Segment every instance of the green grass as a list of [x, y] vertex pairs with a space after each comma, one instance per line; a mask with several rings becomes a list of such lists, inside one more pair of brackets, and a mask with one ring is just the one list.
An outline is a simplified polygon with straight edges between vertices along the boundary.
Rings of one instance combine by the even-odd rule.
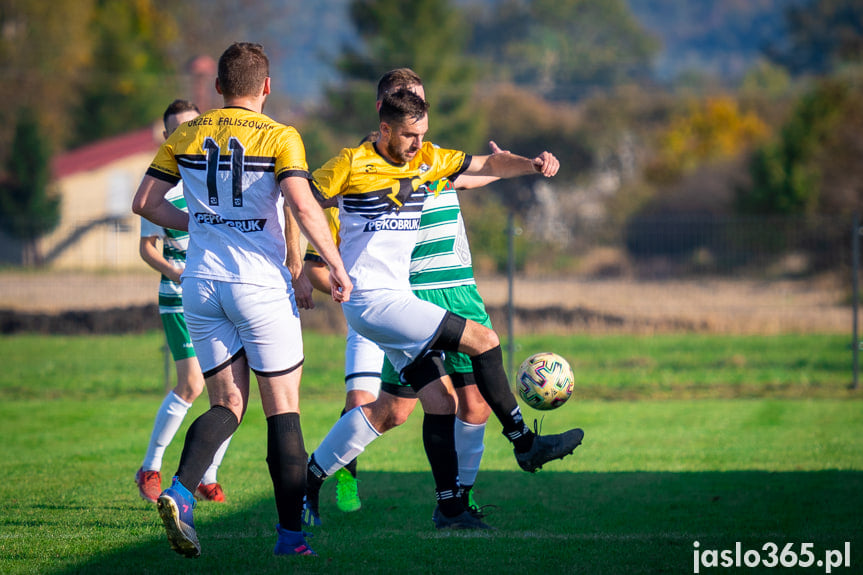
[[[325, 523], [310, 540], [320, 558], [273, 558], [275, 511], [265, 461], [265, 421], [256, 402], [232, 442], [219, 476], [230, 501], [224, 505], [201, 503], [195, 515], [204, 555], [191, 561], [170, 552], [154, 507], [140, 500], [133, 482], [163, 390], [160, 333], [137, 336], [52, 338], [21, 336], [0, 338], [5, 363], [0, 378], [0, 429], [3, 478], [0, 489], [0, 573], [517, 573], [692, 573], [694, 540], [704, 549], [760, 548], [766, 543], [815, 543], [816, 559], [850, 541], [853, 567], [833, 573], [860, 572], [863, 495], [863, 417], [859, 393], [844, 389], [850, 379], [848, 352], [840, 337], [725, 338], [700, 336], [524, 338], [519, 354], [550, 348], [569, 357], [580, 377], [579, 395], [561, 409], [544, 415], [543, 430], [553, 433], [577, 424], [586, 430], [585, 442], [573, 455], [533, 475], [519, 472], [497, 422], [490, 423], [477, 488], [478, 502], [498, 505], [487, 519], [498, 529], [490, 534], [437, 533], [432, 527], [433, 483], [421, 445], [421, 415], [373, 443], [360, 460], [362, 511], [346, 515], [335, 509], [333, 484], [324, 485], [321, 508]], [[342, 398], [340, 337], [307, 336], [302, 421], [308, 450], [314, 449], [338, 415]], [[166, 475], [175, 469], [186, 427], [207, 405], [199, 399], [165, 457]], [[723, 370], [722, 357], [743, 356], [730, 364], [721, 378], [710, 373]], [[697, 397], [669, 400], [675, 389]], [[808, 571], [776, 568], [764, 573]], [[743, 567], [729, 572], [760, 572]]]
[[[540, 336], [519, 338], [515, 355], [519, 361], [537, 351], [553, 350], [567, 358], [574, 369], [578, 399], [738, 398], [743, 397], [857, 397], [846, 389], [852, 380], [852, 357], [847, 335], [808, 335], [740, 336], [687, 334], [654, 336], [611, 335], [607, 336]], [[163, 337], [158, 331], [140, 335], [55, 337], [28, 335], [0, 337], [4, 357], [22, 359], [6, 363], [0, 374], [0, 399], [29, 399], [59, 397], [73, 399], [150, 394], [163, 384]], [[336, 400], [342, 397], [343, 336], [309, 333], [305, 340], [306, 355], [304, 397]]]

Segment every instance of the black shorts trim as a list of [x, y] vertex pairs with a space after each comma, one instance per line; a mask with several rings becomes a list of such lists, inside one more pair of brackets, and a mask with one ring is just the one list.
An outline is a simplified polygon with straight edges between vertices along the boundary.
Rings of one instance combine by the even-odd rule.
[[381, 384], [381, 391], [400, 398], [411, 399], [417, 399], [416, 392], [410, 386], [404, 385], [399, 385], [383, 382]]
[[443, 360], [443, 353], [438, 350], [430, 350], [412, 362], [401, 371], [400, 380], [408, 384], [417, 392], [432, 382], [442, 378], [447, 375]]
[[244, 348], [240, 348], [233, 356], [221, 364], [203, 373], [205, 379], [210, 377], [221, 371], [242, 357], [245, 357], [246, 353]]
[[448, 351], [457, 351], [466, 326], [467, 320], [466, 318], [447, 310], [427, 348], [430, 349]]
[[476, 381], [473, 372], [462, 373], [462, 372], [451, 373], [450, 376], [454, 388], [461, 389], [471, 385], [476, 385]]
[[255, 374], [265, 377], [276, 377], [290, 373], [302, 366], [304, 362], [304, 357], [296, 364], [284, 370], [273, 372], [268, 372], [260, 371], [252, 369]]

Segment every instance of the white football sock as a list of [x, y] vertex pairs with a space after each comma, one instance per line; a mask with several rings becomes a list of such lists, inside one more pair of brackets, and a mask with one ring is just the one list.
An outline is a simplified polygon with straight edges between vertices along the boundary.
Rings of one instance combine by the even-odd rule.
[[381, 435], [370, 423], [360, 406], [351, 410], [339, 418], [314, 453], [315, 463], [329, 476], [361, 454], [369, 444]]
[[454, 427], [456, 451], [458, 455], [459, 481], [461, 485], [474, 485], [484, 450], [484, 434], [487, 424], [471, 424], [456, 418]]
[[223, 460], [224, 456], [232, 437], [231, 435], [229, 438], [225, 440], [215, 453], [211, 464], [205, 472], [201, 480], [201, 484], [207, 485], [217, 483], [217, 471]]
[[156, 415], [153, 429], [146, 454], [142, 464], [142, 470], [147, 471], [153, 470], [160, 471], [162, 460], [165, 450], [172, 440], [180, 426], [185, 416], [192, 404], [183, 400], [170, 390], [163, 401]]

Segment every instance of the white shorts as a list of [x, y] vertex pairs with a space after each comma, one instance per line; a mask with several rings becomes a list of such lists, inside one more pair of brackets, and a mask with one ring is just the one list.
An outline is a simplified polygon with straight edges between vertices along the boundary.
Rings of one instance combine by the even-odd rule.
[[420, 299], [410, 290], [379, 290], [353, 291], [348, 302], [342, 303], [342, 308], [349, 326], [365, 337], [377, 343], [385, 352], [387, 357], [399, 373], [408, 365], [424, 352], [436, 333], [446, 313], [444, 309], [434, 304]]
[[381, 371], [384, 359], [384, 351], [375, 343], [359, 334], [348, 325], [347, 332], [345, 358], [345, 383], [346, 391], [365, 391], [377, 397], [380, 391], [381, 377]]
[[188, 277], [183, 277], [182, 284], [184, 291], [184, 310], [189, 330], [201, 368], [205, 375], [210, 375], [225, 366], [243, 348], [251, 368], [260, 375], [276, 375], [290, 370], [301, 364], [304, 357], [299, 314], [291, 288], [277, 288]]

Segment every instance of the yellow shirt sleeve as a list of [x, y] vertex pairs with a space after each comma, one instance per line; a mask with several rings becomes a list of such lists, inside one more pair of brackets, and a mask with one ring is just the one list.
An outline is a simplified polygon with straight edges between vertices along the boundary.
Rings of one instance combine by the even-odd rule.
[[[340, 241], [339, 235], [340, 223], [338, 207], [331, 207], [323, 210], [333, 239], [338, 248]], [[322, 261], [322, 259], [313, 246], [309, 241], [304, 258], [305, 260]]]
[[330, 199], [341, 194], [347, 187], [350, 177], [353, 158], [353, 150], [349, 148], [345, 148], [339, 154], [328, 161], [320, 168], [313, 173], [313, 179], [319, 193], [324, 200]]
[[309, 171], [306, 159], [304, 144], [298, 131], [294, 128], [290, 126], [285, 126], [280, 135], [281, 141], [281, 145], [276, 148], [280, 151], [276, 157], [275, 173], [277, 181], [280, 181], [286, 177], [291, 176], [309, 177]]

